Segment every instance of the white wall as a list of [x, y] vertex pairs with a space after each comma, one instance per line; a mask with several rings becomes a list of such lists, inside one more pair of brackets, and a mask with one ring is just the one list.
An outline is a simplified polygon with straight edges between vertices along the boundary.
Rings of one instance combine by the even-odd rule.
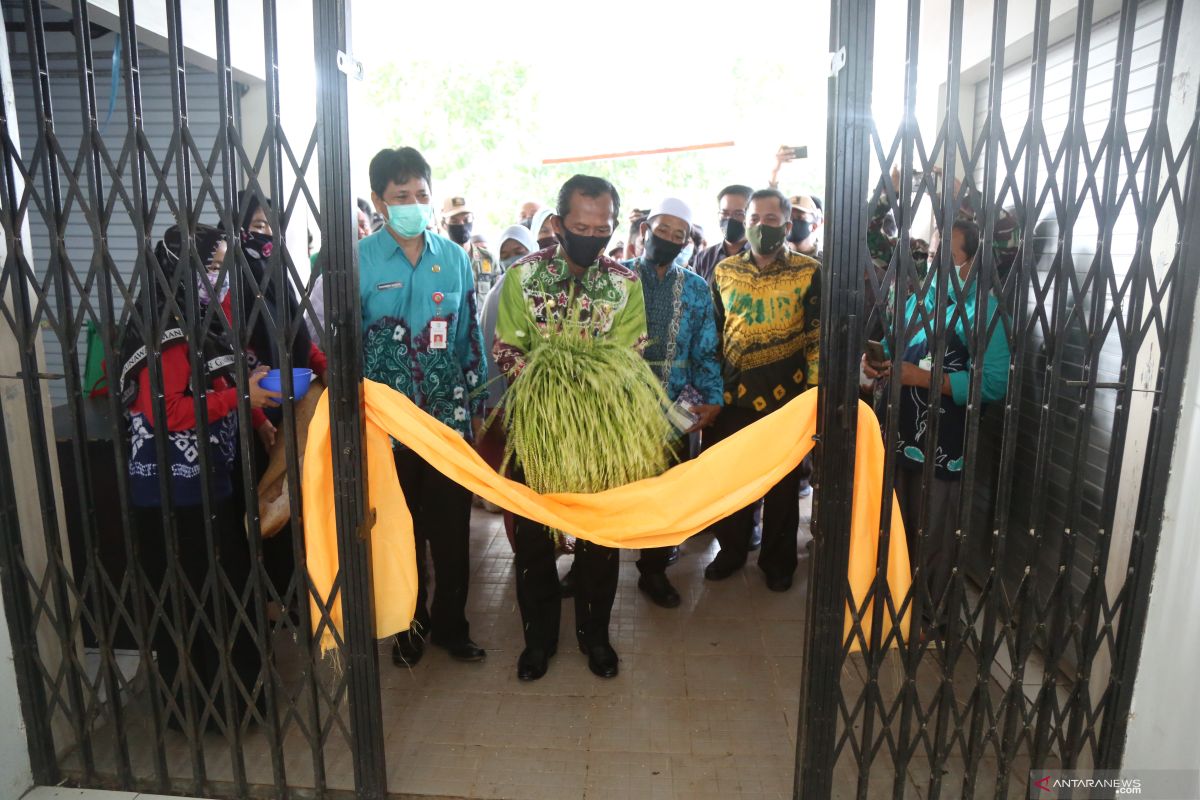
[[[13, 724], [0, 724], [0, 798], [19, 798], [32, 784], [32, 779], [25, 728], [19, 704], [11, 643], [5, 608], [0, 597], [0, 718]], [[9, 434], [9, 441], [0, 444], [9, 448], [10, 453], [19, 458], [22, 453], [31, 453], [32, 439], [21, 422], [26, 408], [20, 380], [0, 379], [0, 392], [3, 396], [6, 430]], [[42, 535], [36, 500], [36, 488], [30, 478], [31, 470], [14, 470], [13, 479], [18, 501], [18, 521], [22, 535]], [[16, 125], [7, 37], [0, 35], [0, 82], [6, 103], [5, 114], [9, 121], [9, 136], [15, 143], [20, 141]], [[17, 344], [8, 326], [0, 324], [0, 369], [5, 374], [15, 374], [19, 369]], [[5, 242], [0, 238], [0, 259], [5, 256]], [[24, 238], [28, 240], [28, 223], [27, 219], [22, 232]]]
[[[230, 2], [230, 12], [237, 19], [230, 24], [230, 47], [235, 80], [247, 84], [262, 80], [265, 73], [261, 14], [245, 14], [244, 7], [261, 8], [261, 4]], [[214, 4], [206, 0], [181, 0], [183, 38], [188, 62], [216, 71], [215, 18]], [[161, 0], [133, 0], [134, 16], [139, 29], [139, 44], [168, 52], [166, 6]], [[118, 0], [93, 0], [88, 4], [91, 21], [112, 30], [120, 30]], [[71, 0], [47, 0], [52, 4], [66, 11], [71, 11]]]
[[[1189, 362], [1185, 380], [1180, 423], [1171, 464], [1160, 545], [1155, 564], [1146, 631], [1134, 691], [1124, 762], [1126, 767], [1143, 769], [1200, 768], [1200, 739], [1195, 732], [1195, 721], [1200, 718], [1200, 688], [1196, 681], [1200, 652], [1200, 628], [1195, 621], [1200, 605], [1200, 541], [1195, 524], [1200, 518], [1200, 494], [1194, 488], [1200, 484], [1200, 325], [1192, 323]], [[1180, 42], [1172, 101], [1172, 118], [1183, 111], [1194, 112], [1200, 75], [1200, 49], [1183, 44], [1200, 41], [1200, 6], [1187, 2], [1181, 19]], [[1200, 252], [1183, 252], [1183, 258], [1195, 270]]]
[[1197, 666], [1200, 662], [1200, 627], [1196, 623], [1196, 613], [1200, 606], [1200, 538], [1196, 534], [1195, 521], [1200, 518], [1200, 493], [1194, 490], [1200, 483], [1200, 327], [1193, 325], [1189, 369], [1186, 375], [1181, 419], [1168, 487], [1160, 548], [1156, 557], [1147, 626], [1135, 687], [1124, 761], [1126, 767], [1142, 769], [1195, 768], [1200, 764], [1200, 739], [1195, 732], [1195, 721], [1200, 718], [1200, 689], [1196, 682]]
[[0, 798], [18, 798], [32, 786], [32, 780], [25, 729], [18, 701], [11, 643], [9, 639], [5, 611], [2, 598], [0, 598], [0, 719], [10, 721], [11, 724], [0, 725]]

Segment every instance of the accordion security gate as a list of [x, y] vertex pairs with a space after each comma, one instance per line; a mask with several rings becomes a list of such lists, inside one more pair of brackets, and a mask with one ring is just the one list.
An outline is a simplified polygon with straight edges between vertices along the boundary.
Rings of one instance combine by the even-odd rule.
[[[1092, 2], [1052, 17], [1050, 2], [985, 4], [834, 2], [832, 9], [825, 294], [814, 566], [796, 772], [798, 796], [1027, 797], [1031, 770], [1119, 768], [1140, 647], [1200, 271], [1196, 96], [1172, 84], [1194, 64], [1179, 31], [1197, 20], [1185, 2], [1125, 2], [1103, 19]], [[846, 412], [862, 395], [860, 361], [867, 339], [879, 339], [900, 354], [922, 328], [931, 343], [933, 386], [951, 366], [943, 342], [957, 329], [971, 354], [959, 480], [941, 480], [934, 445], [952, 396], [932, 393], [926, 437], [909, 462], [918, 464], [921, 499], [908, 519], [915, 582], [908, 597], [889, 597], [884, 581], [889, 517], [902, 509], [884, 503], [877, 591], [857, 604], [845, 583], [854, 415]], [[872, 391], [889, 452], [884, 494], [903, 468], [899, 437], [905, 387], [894, 381]], [[936, 237], [964, 215], [977, 223], [980, 248], [967, 278]], [[985, 350], [998, 336], [1008, 345], [1007, 390], [1002, 400], [983, 396]], [[907, 642], [864, 637], [858, 619], [906, 616], [914, 622]], [[954, 516], [951, 541], [934, 542], [931, 509], [948, 484]], [[948, 585], [931, 589], [926, 580], [929, 551], [940, 546], [952, 561]], [[1016, 29], [1031, 30], [1031, 55], [1007, 66]], [[877, 100], [889, 93], [903, 102], [894, 127]], [[934, 74], [937, 113], [922, 107], [921, 86]], [[967, 78], [969, 59], [984, 56], [985, 80]], [[847, 636], [841, 617], [847, 605], [856, 619]], [[872, 62], [896, 52], [892, 71]], [[881, 16], [902, 10], [903, 17], [881, 26]], [[963, 110], [977, 111], [973, 131]]]
[[[5, 251], [0, 296], [7, 391], [0, 482], [0, 569], [36, 781], [229, 797], [384, 797], [387, 791], [377, 651], [373, 636], [360, 404], [361, 348], [350, 178], [347, 82], [357, 66], [349, 54], [348, 0], [316, 0], [311, 19], [317, 100], [284, 92], [280, 46], [296, 6], [266, 0], [253, 10], [263, 30], [256, 64], [247, 67], [230, 31], [244, 29], [245, 8], [165, 0], [163, 30], [149, 36], [128, 0], [102, 20], [85, 1], [4, 0], [10, 81], [3, 83], [0, 188]], [[832, 2], [823, 369], [815, 552], [795, 787], [799, 796], [1007, 796], [1025, 793], [1028, 768], [1118, 766], [1140, 642], [1197, 286], [1197, 111], [1171, 94], [1184, 2], [1124, 3], [1115, 19], [1105, 112], [1094, 119], [1093, 5], [1077, 8], [1068, 44], [1052, 41], [1050, 2], [1033, 4], [1032, 54], [1024, 71], [1006, 66], [1007, 2], [991, 6], [990, 71], [974, 107], [962, 99], [965, 2], [905, 3], [902, 121], [890, 130], [872, 116], [873, 53], [880, 53], [876, 3]], [[231, 279], [234, 340], [248, 342], [247, 315], [263, 315], [278, 342], [290, 343], [309, 321], [329, 356], [342, 595], [348, 612], [334, 668], [316, 650], [332, 598], [317, 598], [305, 577], [300, 539], [292, 542], [297, 571], [281, 591], [262, 567], [256, 514], [247, 515], [254, 568], [244, 587], [214, 567], [198, 587], [172, 569], [159, 584], [137, 566], [142, 539], [129, 498], [120, 402], [86, 398], [85, 337], [113, 364], [130, 318], [153, 346], [164, 327], [158, 309], [135, 301], [146, 282], [169, 283], [152, 250], [168, 224], [184, 231], [184, 261], [198, 263], [188, 235], [200, 222], [234, 228], [237, 189], [273, 200], [267, 216], [278, 237], [300, 242], [307, 224], [321, 235], [325, 308], [308, 301], [314, 282], [292, 246], [275, 248], [262, 285]], [[998, 309], [967, 324], [972, 348], [1000, 331], [1012, 352], [1006, 401], [981, 408], [981, 363], [973, 366], [952, 580], [946, 595], [886, 596], [886, 537], [880, 544], [880, 583], [865, 604], [847, 600], [846, 572], [859, 360], [866, 338], [902, 341], [906, 298], [946, 284], [954, 266], [945, 247], [920, 271], [911, 246], [926, 207], [946, 229], [966, 193], [976, 196], [982, 243], [969, 292]], [[202, 624], [222, 641], [247, 630], [263, 663], [261, 678], [247, 687], [224, 653], [216, 686], [183, 669], [178, 681], [190, 689], [182, 734], [169, 734], [159, 670], [130, 671], [126, 659], [151, 664], [154, 630], [186, 647]], [[921, 617], [931, 606], [947, 620], [943, 637], [880, 640], [883, 615]], [[1131, 79], [1152, 33], [1150, 121], [1135, 130], [1129, 111]], [[1053, 45], [1072, 47], [1062, 120], [1051, 123], [1046, 56]], [[944, 101], [932, 118], [918, 113], [920, 77], [933, 68], [945, 78]], [[894, 452], [901, 388], [896, 384], [876, 392], [887, 443]], [[294, 411], [287, 402], [281, 427], [292, 486], [299, 478]], [[845, 603], [875, 619], [873, 639], [842, 631]], [[177, 311], [197, 337], [207, 324], [192, 286]], [[930, 50], [930, 8], [947, 7], [945, 53]], [[267, 283], [290, 287], [301, 300], [300, 312], [261, 299]], [[241, 459], [253, 461], [248, 399], [239, 400]], [[927, 325], [933, 340], [947, 333], [945, 288]], [[250, 272], [240, 246], [232, 244], [223, 270], [234, 278]], [[171, 95], [168, 121], [150, 121], [155, 85]], [[991, 245], [1012, 218], [1021, 242], [1015, 253]], [[215, 114], [189, 114], [207, 101], [194, 86], [216, 87]], [[270, 604], [297, 607], [299, 620], [267, 618]], [[213, 541], [211, 485], [204, 493], [205, 537]], [[1014, 111], [1004, 97], [1024, 80], [1026, 104]], [[248, 478], [234, 489], [252, 509], [255, 487]], [[960, 120], [968, 106], [985, 112], [972, 131]], [[163, 464], [172, 443], [159, 432], [152, 445]], [[62, 374], [45, 369], [49, 352], [62, 353]], [[244, 383], [250, 367], [240, 348], [235, 379]], [[928, 548], [926, 513], [911, 532]], [[151, 382], [161, 396], [162, 368], [151, 358]], [[1119, 500], [1137, 509], [1125, 532]], [[1035, 489], [1059, 482], [1064, 502]], [[934, 491], [932, 451], [921, 484]], [[217, 610], [184, 620], [186, 605]], [[867, 239], [892, 241], [882, 258]], [[229, 699], [255, 700], [239, 715]]]
[[[348, 142], [348, 2], [315, 2], [308, 17], [310, 82], [300, 115], [285, 105], [280, 66], [281, 29], [294, 31], [298, 7], [269, 0], [252, 8], [167, 0], [143, 26], [129, 0], [107, 15], [82, 0], [58, 4], [5, 1], [6, 55], [14, 82], [4, 81], [1, 172], [5, 256], [2, 281], [5, 354], [21, 390], [5, 394], [2, 506], [4, 537], [0, 566], [36, 782], [234, 797], [291, 795], [381, 797], [386, 793], [368, 542], [359, 535], [366, 515], [361, 406], [361, 348]], [[189, 581], [171, 552], [180, 515], [202, 514], [208, 551], [215, 545], [211, 453], [197, 447], [203, 485], [201, 509], [177, 510], [165, 502], [161, 537], [171, 566], [160, 581], [138, 565], [147, 541], [130, 503], [125, 426], [116, 385], [102, 401], [86, 396], [84, 342], [111, 365], [119, 362], [121, 332], [132, 319], [152, 354], [148, 361], [156, 419], [165, 419], [159, 342], [167, 320], [153, 302], [138, 303], [141, 288], [156, 283], [184, 301], [166, 310], [182, 319], [190, 341], [202, 341], [208, 324], [192, 280], [174, 286], [153, 251], [170, 224], [184, 234], [180, 262], [203, 274], [192, 234], [199, 223], [237, 230], [236, 193], [242, 188], [260, 200], [279, 239], [303, 240], [306, 227], [319, 232], [324, 251], [324, 312], [308, 300], [314, 281], [293, 248], [276, 247], [259, 283], [234, 236], [217, 282], [229, 282], [233, 323], [212, 307], [236, 343], [235, 381], [246, 385], [248, 319], [264, 318], [279, 348], [285, 396], [291, 395], [291, 343], [307, 323], [329, 357], [341, 573], [335, 589], [351, 609], [333, 658], [321, 659], [318, 644], [333, 598], [315, 597], [305, 575], [302, 539], [291, 537], [296, 569], [287, 586], [276, 586], [263, 569], [257, 512], [246, 515], [253, 566], [244, 586], [214, 565], [200, 582]], [[243, 682], [224, 646], [214, 684], [183, 664], [174, 687], [164, 685], [160, 668], [129, 669], [129, 658], [149, 666], [156, 634], [186, 652], [202, 635], [224, 643], [248, 635], [263, 666], [257, 679]], [[294, 404], [285, 401], [279, 432], [286, 444], [288, 481], [300, 483]], [[238, 402], [241, 463], [254, 463], [248, 396]], [[168, 434], [157, 425], [153, 445], [159, 465], [170, 464]], [[235, 490], [255, 510], [255, 483], [249, 470]], [[269, 286], [289, 287], [301, 301], [298, 317], [280, 290], [266, 303]], [[62, 353], [62, 374], [45, 371], [45, 352]], [[230, 33], [262, 26], [260, 40], [249, 44]], [[165, 708], [172, 688], [181, 689], [182, 707]], [[269, 604], [298, 612], [267, 619]], [[195, 398], [196, 419], [207, 420], [202, 396]], [[292, 519], [300, 520], [299, 499], [291, 492]], [[206, 115], [189, 116], [191, 103], [205, 105]], [[207, 441], [211, 426], [200, 422], [198, 440]], [[48, 397], [66, 398], [50, 415]], [[182, 734], [167, 732], [172, 714]]]

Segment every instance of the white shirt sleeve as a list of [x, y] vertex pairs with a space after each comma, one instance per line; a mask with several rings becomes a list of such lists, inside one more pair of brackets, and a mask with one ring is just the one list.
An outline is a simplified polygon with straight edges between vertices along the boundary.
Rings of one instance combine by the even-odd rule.
[[[324, 274], [317, 276], [309, 296], [310, 301], [313, 307], [312, 313], [306, 307], [304, 311], [306, 324], [313, 342], [320, 346], [322, 335], [325, 329], [325, 314], [323, 294], [323, 282]], [[313, 312], [316, 316], [314, 320]]]

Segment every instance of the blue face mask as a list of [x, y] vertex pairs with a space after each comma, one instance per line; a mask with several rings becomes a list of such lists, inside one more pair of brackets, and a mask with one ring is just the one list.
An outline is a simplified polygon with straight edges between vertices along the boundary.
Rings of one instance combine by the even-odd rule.
[[694, 242], [690, 239], [674, 260], [673, 265], [682, 269], [688, 268], [690, 260], [694, 252]]
[[433, 218], [433, 211], [432, 206], [425, 204], [408, 204], [404, 205], [388, 205], [388, 223], [402, 238], [415, 238], [425, 231]]

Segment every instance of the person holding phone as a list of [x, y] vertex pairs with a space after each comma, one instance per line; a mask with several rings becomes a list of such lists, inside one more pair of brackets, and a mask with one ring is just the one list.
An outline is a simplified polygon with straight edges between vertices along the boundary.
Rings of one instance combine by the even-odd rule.
[[779, 189], [779, 172], [784, 164], [800, 159], [807, 159], [807, 146], [795, 146], [781, 145], [775, 155], [775, 163], [769, 177], [768, 188], [775, 189]]
[[[959, 487], [965, 460], [965, 435], [972, 368], [977, 360], [982, 360], [981, 400], [984, 404], [1003, 400], [1006, 395], [1010, 355], [1004, 323], [997, 323], [984, 344], [973, 343], [977, 312], [973, 265], [980, 245], [978, 228], [971, 221], [957, 220], [952, 227], [951, 248], [954, 270], [946, 287], [940, 287], [935, 279], [924, 293], [909, 296], [904, 310], [905, 340], [894, 359], [883, 342], [868, 341], [861, 368], [866, 387], [898, 378], [902, 386], [897, 434], [896, 493], [907, 531], [911, 565], [921, 564], [929, 599], [925, 609], [926, 625], [935, 632], [946, 622], [945, 594], [953, 568], [952, 552], [959, 520]], [[922, 562], [918, 561], [917, 527], [926, 498], [920, 485], [929, 449], [927, 439], [933, 393], [941, 393], [937, 438], [932, 451], [934, 480], [929, 499], [927, 533]], [[934, 337], [939, 292], [946, 293], [944, 335], [938, 339]], [[999, 310], [995, 296], [987, 297], [986, 312], [990, 326]], [[933, 361], [940, 352], [942, 366], [940, 381], [934, 385]]]

